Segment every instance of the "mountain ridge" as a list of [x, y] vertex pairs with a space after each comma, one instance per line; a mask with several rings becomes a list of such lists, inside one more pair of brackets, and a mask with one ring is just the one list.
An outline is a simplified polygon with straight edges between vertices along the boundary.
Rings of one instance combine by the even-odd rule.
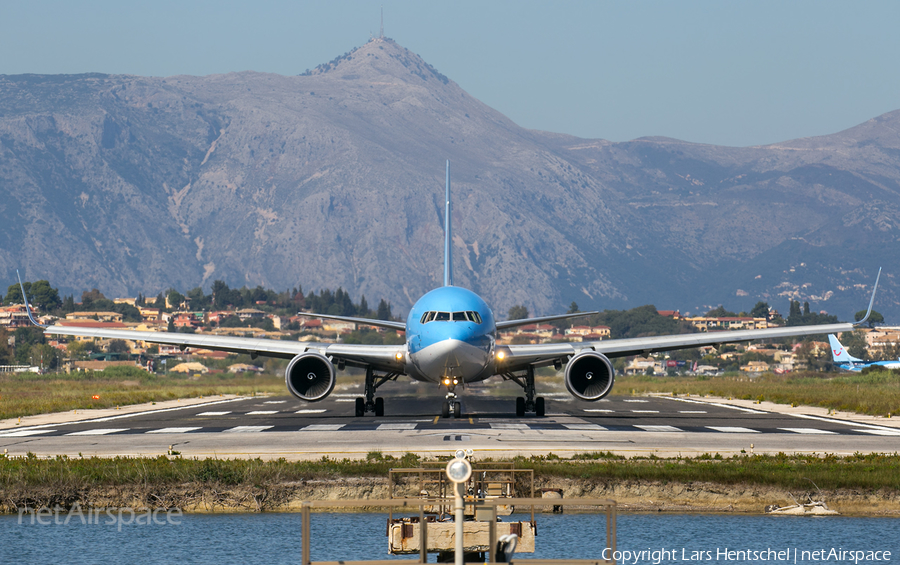
[[346, 289], [354, 296], [390, 299], [398, 312], [442, 281], [443, 160], [452, 160], [455, 282], [481, 293], [501, 314], [513, 304], [525, 304], [534, 313], [554, 313], [574, 300], [583, 308], [625, 308], [647, 303], [694, 312], [720, 304], [746, 311], [759, 299], [785, 311], [790, 297], [846, 318], [866, 304], [866, 292], [880, 263], [887, 268], [876, 306], [885, 314], [900, 313], [896, 282], [889, 268], [896, 244], [900, 167], [899, 110], [834, 134], [748, 148], [722, 147], [651, 136], [620, 143], [524, 129], [474, 98], [419, 57], [390, 40], [376, 39], [306, 74], [292, 77], [251, 71], [206, 76], [140, 77], [124, 75], [0, 75], [0, 216], [9, 219], [0, 229], [0, 272], [11, 280], [18, 266], [29, 279], [47, 278], [68, 292], [96, 287], [115, 295], [153, 294], [172, 286], [185, 290], [221, 278], [231, 285]]

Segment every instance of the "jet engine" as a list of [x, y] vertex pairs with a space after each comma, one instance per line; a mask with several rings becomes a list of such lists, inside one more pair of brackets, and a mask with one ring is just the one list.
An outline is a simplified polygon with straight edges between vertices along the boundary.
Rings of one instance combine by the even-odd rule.
[[294, 357], [287, 366], [285, 373], [286, 386], [292, 395], [302, 400], [312, 402], [322, 400], [331, 393], [335, 385], [335, 367], [329, 359], [319, 353], [307, 352]]
[[572, 395], [582, 400], [593, 401], [601, 399], [611, 391], [614, 381], [614, 369], [608, 358], [602, 354], [592, 351], [583, 351], [572, 358], [568, 363], [565, 370], [565, 383], [568, 390]]

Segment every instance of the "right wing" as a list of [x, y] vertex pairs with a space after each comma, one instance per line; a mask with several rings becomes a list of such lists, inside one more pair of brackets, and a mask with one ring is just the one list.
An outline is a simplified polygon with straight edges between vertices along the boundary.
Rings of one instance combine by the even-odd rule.
[[261, 338], [250, 338], [214, 335], [87, 328], [74, 326], [61, 326], [55, 325], [44, 328], [45, 334], [141, 341], [158, 344], [176, 346], [183, 350], [188, 347], [216, 350], [247, 354], [253, 358], [263, 356], [290, 359], [307, 352], [317, 352], [331, 358], [337, 363], [344, 363], [354, 366], [368, 366], [385, 371], [403, 372], [403, 363], [406, 352], [405, 345], [372, 345], [286, 341]]

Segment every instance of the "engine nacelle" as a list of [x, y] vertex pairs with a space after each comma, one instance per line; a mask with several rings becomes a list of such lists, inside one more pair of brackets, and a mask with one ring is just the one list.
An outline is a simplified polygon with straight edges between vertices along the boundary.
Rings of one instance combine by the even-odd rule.
[[608, 358], [602, 354], [592, 351], [584, 351], [573, 357], [568, 363], [565, 370], [565, 383], [568, 391], [574, 396], [582, 400], [595, 401], [605, 397], [612, 389], [614, 382], [614, 369]]
[[290, 393], [301, 400], [313, 402], [321, 400], [328, 396], [332, 391], [335, 385], [336, 377], [335, 367], [329, 359], [319, 353], [310, 352], [299, 355], [292, 359], [288, 365], [285, 372], [286, 385]]

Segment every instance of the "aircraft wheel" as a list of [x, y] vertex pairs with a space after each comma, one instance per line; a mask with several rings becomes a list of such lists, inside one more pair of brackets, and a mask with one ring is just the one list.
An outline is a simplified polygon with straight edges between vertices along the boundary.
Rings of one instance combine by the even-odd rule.
[[545, 417], [545, 399], [542, 397], [537, 397], [535, 400], [535, 412], [537, 417]]
[[454, 418], [458, 418], [462, 417], [461, 404], [460, 402], [456, 402], [453, 404], [454, 412]]
[[376, 417], [382, 417], [384, 414], [384, 399], [381, 397], [376, 397], [375, 400], [375, 409], [374, 407]]
[[516, 397], [516, 417], [523, 417], [525, 414], [525, 397]]
[[359, 397], [355, 401], [355, 416], [360, 417], [364, 416], [365, 412], [365, 402], [363, 398]]
[[449, 402], [445, 400], [442, 405], [442, 407], [441, 416], [444, 418], [448, 418], [450, 414], [450, 404]]

